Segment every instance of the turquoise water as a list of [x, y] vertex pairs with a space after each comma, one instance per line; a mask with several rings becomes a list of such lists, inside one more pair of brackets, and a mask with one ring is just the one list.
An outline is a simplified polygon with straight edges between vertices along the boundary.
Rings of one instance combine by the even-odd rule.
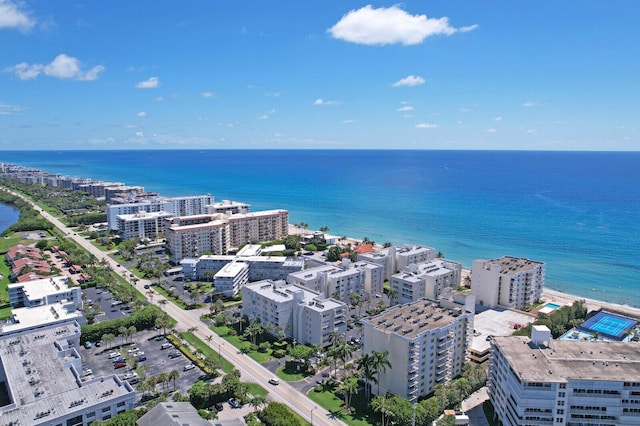
[[123, 182], [171, 196], [210, 193], [218, 200], [229, 199], [250, 203], [253, 210], [280, 208], [289, 210], [291, 223], [307, 222], [310, 230], [328, 226], [329, 233], [398, 244], [411, 243], [429, 245], [469, 267], [475, 258], [491, 259], [505, 255], [520, 256], [546, 262], [546, 286], [568, 293], [611, 302], [640, 306], [638, 287], [640, 249], [640, 153], [467, 151], [298, 151], [294, 150], [216, 151], [179, 151], [102, 151], [2, 152], [0, 161], [30, 166], [64, 175]]
[[544, 306], [551, 309], [555, 310], [560, 308], [560, 305], [559, 305], [552, 303], [546, 303]]

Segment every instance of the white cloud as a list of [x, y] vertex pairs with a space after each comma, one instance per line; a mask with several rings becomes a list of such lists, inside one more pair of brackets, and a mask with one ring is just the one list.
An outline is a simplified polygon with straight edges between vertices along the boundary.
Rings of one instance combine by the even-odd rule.
[[521, 105], [524, 107], [532, 107], [538, 105], [534, 102], [531, 102], [527, 101], [529, 102], [525, 102]]
[[324, 100], [321, 98], [319, 98], [314, 101], [314, 105], [336, 105], [340, 104], [340, 102], [332, 100]]
[[436, 128], [440, 127], [436, 124], [430, 123], [420, 123], [415, 125], [416, 128], [425, 129], [429, 129]]
[[527, 129], [527, 133], [530, 134], [537, 134], [537, 131], [533, 129], [529, 129], [528, 131]]
[[494, 121], [498, 122], [502, 120], [502, 116], [499, 116], [495, 118]]
[[32, 29], [35, 25], [35, 20], [29, 16], [29, 12], [21, 10], [22, 2], [14, 2], [10, 0], [0, 0], [0, 29], [7, 28], [16, 28], [23, 32], [26, 32]]
[[25, 108], [20, 106], [1, 103], [0, 104], [0, 115], [12, 115], [17, 112], [24, 110]]
[[412, 106], [404, 106], [402, 107], [397, 109], [397, 111], [401, 112], [406, 111], [410, 111], [414, 110], [414, 107]]
[[463, 112], [468, 112], [472, 111], [468, 108], [462, 107], [458, 109], [460, 110], [458, 111]]
[[141, 118], [145, 118], [147, 116], [146, 112], [142, 111], [140, 113], [139, 111], [136, 115]]
[[135, 133], [136, 137], [142, 138], [144, 137], [144, 133], [140, 131], [139, 131]]
[[161, 96], [159, 96], [155, 98], [155, 101], [157, 102], [161, 102], [165, 99]]
[[148, 79], [137, 83], [135, 87], [144, 89], [155, 88], [159, 87], [160, 83], [158, 77], [151, 77]]
[[450, 25], [447, 17], [437, 18], [429, 18], [425, 15], [411, 15], [397, 6], [375, 9], [370, 4], [358, 10], [352, 10], [342, 17], [328, 32], [335, 38], [355, 43], [369, 45], [379, 45], [396, 44], [413, 45], [421, 43], [428, 37], [438, 35], [451, 35], [457, 32], [467, 32], [477, 28], [477, 25], [468, 26], [457, 29]]
[[266, 114], [261, 115], [257, 116], [257, 119], [260, 120], [264, 120], [268, 119], [269, 116]]
[[425, 79], [419, 76], [410, 75], [392, 84], [393, 87], [411, 87], [421, 85], [425, 83]]
[[494, 133], [498, 130], [494, 128], [490, 128], [486, 130], [486, 131], [490, 133]]
[[215, 96], [216, 95], [212, 92], [202, 92], [201, 95], [204, 98], [211, 98]]
[[5, 69], [6, 72], [14, 72], [19, 79], [26, 80], [34, 79], [41, 74], [56, 78], [86, 81], [91, 81], [96, 80], [101, 72], [105, 70], [105, 67], [101, 65], [96, 66], [87, 71], [82, 70], [81, 63], [77, 58], [71, 57], [65, 54], [59, 54], [50, 64], [28, 64], [24, 62]]
[[123, 128], [133, 129], [138, 127], [132, 124], [127, 124], [123, 126], [125, 127]]

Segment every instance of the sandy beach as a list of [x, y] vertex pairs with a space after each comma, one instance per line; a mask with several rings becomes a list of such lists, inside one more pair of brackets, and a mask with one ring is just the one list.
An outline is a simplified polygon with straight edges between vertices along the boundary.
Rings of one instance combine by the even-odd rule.
[[[588, 311], [602, 309], [607, 311], [619, 313], [636, 319], [640, 320], [640, 308], [624, 305], [605, 302], [564, 293], [559, 291], [545, 288], [542, 294], [542, 300], [547, 303], [554, 303], [562, 306], [569, 305], [578, 300], [584, 300]], [[305, 230], [293, 224], [289, 224], [289, 234], [299, 235], [312, 233], [317, 231], [311, 230]], [[354, 246], [362, 241], [348, 236], [345, 240], [341, 239], [339, 243], [345, 245], [350, 243]], [[471, 270], [464, 268], [461, 275], [463, 285], [466, 276], [470, 274]]]

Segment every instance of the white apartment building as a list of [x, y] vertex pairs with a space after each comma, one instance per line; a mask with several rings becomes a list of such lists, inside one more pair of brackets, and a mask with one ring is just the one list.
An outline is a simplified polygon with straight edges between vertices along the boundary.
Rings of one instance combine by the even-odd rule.
[[460, 263], [441, 259], [435, 259], [430, 261], [422, 263], [408, 265], [402, 272], [392, 275], [390, 282], [390, 287], [396, 291], [396, 295], [395, 300], [401, 304], [410, 303], [426, 297], [433, 300], [437, 300], [446, 288], [456, 288], [460, 285], [462, 266]]
[[76, 308], [75, 304], [71, 302], [62, 302], [53, 304], [12, 309], [12, 320], [0, 325], [0, 335], [6, 335], [24, 332], [30, 330], [47, 327], [54, 325], [61, 325], [69, 323], [76, 323], [82, 326], [85, 322], [85, 318], [83, 312]]
[[19, 283], [13, 283], [8, 285], [9, 300], [12, 307], [30, 307], [57, 304], [64, 301], [73, 305], [77, 309], [82, 309], [81, 291], [81, 287], [71, 287], [68, 283], [68, 277], [63, 276], [59, 276]]
[[491, 308], [499, 306], [523, 310], [537, 302], [542, 294], [545, 276], [545, 264], [524, 258], [506, 256], [495, 260], [474, 260], [472, 267], [471, 288], [478, 304]]
[[392, 275], [401, 271], [408, 265], [426, 262], [436, 258], [436, 252], [435, 248], [420, 246], [407, 245], [400, 247], [390, 247], [381, 249], [375, 252], [358, 254], [358, 261], [364, 261], [370, 263], [379, 265], [384, 268], [384, 280], [390, 280]]
[[327, 297], [331, 297], [349, 303], [351, 293], [360, 294], [366, 301], [374, 298], [376, 294], [382, 294], [383, 280], [383, 267], [365, 262], [357, 262], [353, 263], [346, 259], [344, 259], [341, 266], [329, 265], [324, 265], [303, 270], [290, 274], [287, 278], [288, 283], [301, 285], [312, 290], [323, 293]]
[[268, 210], [264, 211], [233, 215], [228, 218], [229, 222], [231, 242], [232, 247], [240, 247], [241, 245], [274, 240], [288, 235], [288, 210]]
[[221, 292], [226, 297], [233, 297], [239, 292], [242, 286], [249, 282], [248, 276], [249, 272], [249, 265], [242, 262], [229, 262], [214, 275], [214, 284], [216, 292]]
[[183, 258], [189, 258], [198, 257], [208, 253], [216, 255], [223, 255], [227, 253], [231, 247], [228, 222], [225, 215], [200, 215], [186, 217], [169, 219], [165, 228], [165, 236], [170, 255], [171, 262], [178, 264]]
[[436, 385], [445, 383], [462, 373], [468, 347], [473, 336], [473, 303], [462, 297], [460, 299], [433, 301], [424, 299], [408, 304], [391, 307], [382, 313], [362, 320], [363, 340], [363, 353], [380, 352], [387, 352], [391, 367], [382, 372], [378, 379], [379, 385], [372, 386], [372, 392], [382, 394], [390, 392], [413, 401], [432, 392]]
[[220, 213], [229, 216], [236, 214], [242, 214], [249, 213], [250, 208], [249, 204], [228, 200], [222, 200], [222, 201], [210, 204], [211, 205], [206, 206], [206, 214], [218, 214]]
[[156, 212], [142, 212], [120, 215], [116, 219], [118, 232], [121, 238], [125, 240], [135, 238], [154, 240], [164, 237], [163, 219], [173, 216], [172, 214], [164, 211]]
[[324, 347], [330, 344], [330, 336], [331, 332], [344, 333], [347, 329], [347, 306], [342, 302], [325, 297], [318, 293], [297, 285], [289, 285], [282, 281], [265, 280], [260, 282], [248, 284], [242, 287], [243, 306], [242, 313], [252, 319], [259, 319], [261, 326], [265, 327], [269, 325], [284, 332], [285, 336], [304, 344], [317, 344]]
[[495, 410], [496, 419], [506, 426], [528, 426], [551, 425], [577, 426], [616, 425], [640, 425], [640, 352], [636, 344], [619, 342], [567, 341], [552, 340], [550, 332], [545, 326], [534, 326], [531, 338], [516, 336], [493, 338], [488, 376], [488, 393]]
[[97, 420], [106, 420], [134, 407], [136, 392], [128, 382], [120, 380], [116, 375], [112, 375], [81, 381], [82, 360], [78, 350], [80, 335], [80, 326], [76, 323], [68, 322], [6, 335], [0, 337], [0, 380], [6, 384], [9, 403], [0, 408], [0, 420], [3, 425], [88, 425]]
[[198, 257], [205, 254], [226, 254], [233, 249], [246, 244], [274, 240], [288, 235], [288, 212], [284, 210], [271, 210], [258, 212], [228, 216], [224, 214], [201, 215], [175, 218], [166, 221], [165, 234], [172, 262], [177, 264], [184, 258]]
[[188, 216], [199, 215], [207, 213], [207, 205], [214, 203], [214, 198], [209, 194], [204, 195], [177, 197], [163, 197], [159, 196], [137, 202], [121, 204], [109, 204], [106, 209], [107, 217], [108, 229], [114, 230], [118, 230], [117, 216], [121, 215], [128, 215], [140, 213], [151, 213], [164, 211], [171, 214], [171, 216]]

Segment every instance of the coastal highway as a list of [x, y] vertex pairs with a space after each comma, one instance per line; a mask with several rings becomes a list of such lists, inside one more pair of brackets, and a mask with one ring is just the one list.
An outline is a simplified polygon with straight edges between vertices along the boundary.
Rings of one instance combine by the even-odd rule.
[[[153, 297], [148, 297], [149, 302], [157, 305], [177, 321], [177, 327], [184, 331], [191, 329], [195, 330], [196, 335], [213, 349], [219, 351], [221, 355], [235, 366], [240, 372], [243, 380], [257, 383], [269, 391], [269, 396], [271, 400], [284, 403], [312, 425], [343, 425], [344, 423], [333, 416], [330, 412], [319, 406], [305, 395], [301, 394], [286, 382], [280, 381], [279, 385], [275, 386], [268, 383], [269, 378], [274, 376], [271, 372], [230, 344], [225, 344], [225, 340], [210, 330], [199, 318], [201, 312], [193, 310], [187, 311], [183, 310], [165, 298], [160, 294], [152, 290]], [[124, 277], [127, 281], [130, 276], [129, 271], [81, 236], [77, 235], [73, 230], [67, 227], [60, 221], [20, 194], [9, 191], [14, 195], [21, 198], [32, 205], [38, 212], [66, 235], [100, 260], [105, 259], [116, 273]], [[152, 282], [148, 280], [140, 280], [134, 284], [143, 295], [146, 291], [143, 286]], [[213, 337], [210, 343], [205, 340], [208, 336]]]

